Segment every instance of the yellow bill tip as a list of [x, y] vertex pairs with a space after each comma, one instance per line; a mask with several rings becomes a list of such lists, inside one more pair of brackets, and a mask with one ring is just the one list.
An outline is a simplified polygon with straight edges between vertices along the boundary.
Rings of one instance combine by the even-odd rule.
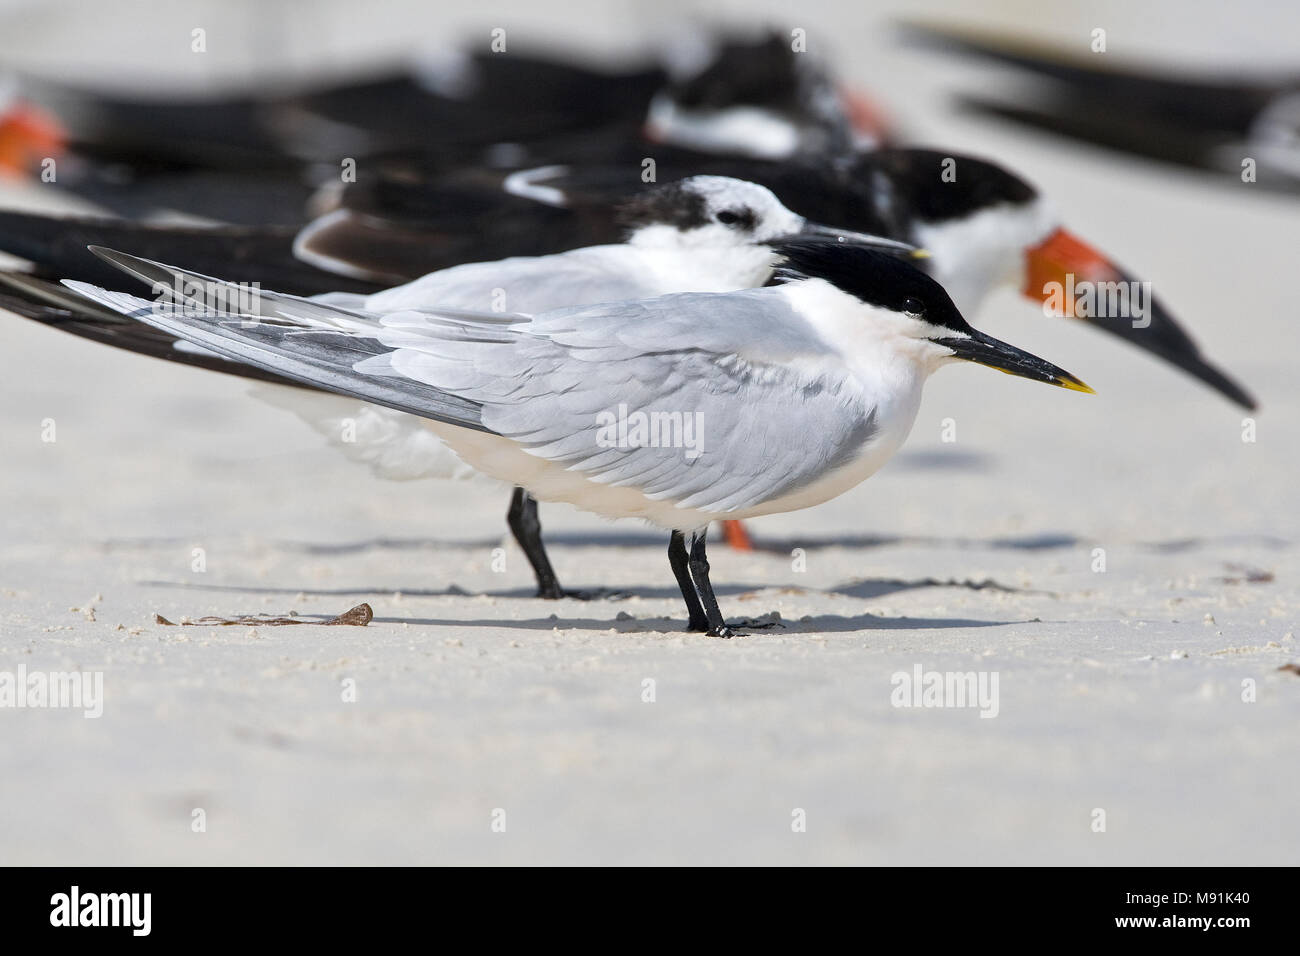
[[1095, 390], [1082, 381], [1075, 379], [1058, 379], [1054, 384], [1067, 389], [1088, 394], [1096, 394]]

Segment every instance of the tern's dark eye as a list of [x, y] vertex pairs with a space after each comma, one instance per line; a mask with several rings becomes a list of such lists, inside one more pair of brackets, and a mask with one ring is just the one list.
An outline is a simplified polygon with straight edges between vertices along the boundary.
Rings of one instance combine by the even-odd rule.
[[755, 215], [753, 211], [745, 206], [737, 209], [724, 209], [715, 214], [715, 220], [724, 225], [739, 229], [752, 229], [755, 224]]
[[914, 297], [908, 297], [902, 302], [903, 311], [911, 316], [921, 317], [925, 315], [925, 306], [922, 301]]

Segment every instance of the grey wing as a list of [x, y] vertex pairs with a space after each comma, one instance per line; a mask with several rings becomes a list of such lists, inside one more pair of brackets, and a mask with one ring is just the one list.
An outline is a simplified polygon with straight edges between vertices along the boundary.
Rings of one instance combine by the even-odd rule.
[[450, 344], [433, 353], [403, 348], [370, 363], [444, 387], [481, 405], [484, 426], [523, 444], [531, 453], [589, 474], [595, 482], [635, 487], [649, 497], [717, 513], [744, 509], [788, 494], [852, 460], [876, 431], [872, 410], [832, 352], [773, 289], [743, 293], [674, 295], [647, 301], [559, 311], [536, 317], [517, 342], [502, 348]]

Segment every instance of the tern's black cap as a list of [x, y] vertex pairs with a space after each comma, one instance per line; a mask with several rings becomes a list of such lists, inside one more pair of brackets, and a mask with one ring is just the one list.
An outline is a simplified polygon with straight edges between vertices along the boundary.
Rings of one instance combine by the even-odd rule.
[[915, 315], [929, 323], [957, 332], [969, 333], [971, 328], [940, 284], [905, 259], [855, 244], [822, 238], [797, 238], [775, 244], [773, 249], [785, 259], [777, 268], [775, 277], [779, 282], [818, 277], [869, 304], [893, 311]]

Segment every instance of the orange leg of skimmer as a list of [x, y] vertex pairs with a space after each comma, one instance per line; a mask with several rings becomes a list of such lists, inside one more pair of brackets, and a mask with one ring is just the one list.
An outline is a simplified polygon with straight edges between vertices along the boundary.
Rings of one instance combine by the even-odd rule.
[[737, 550], [746, 551], [754, 551], [754, 544], [742, 522], [733, 520], [724, 520], [722, 524], [725, 539], [729, 546]]

